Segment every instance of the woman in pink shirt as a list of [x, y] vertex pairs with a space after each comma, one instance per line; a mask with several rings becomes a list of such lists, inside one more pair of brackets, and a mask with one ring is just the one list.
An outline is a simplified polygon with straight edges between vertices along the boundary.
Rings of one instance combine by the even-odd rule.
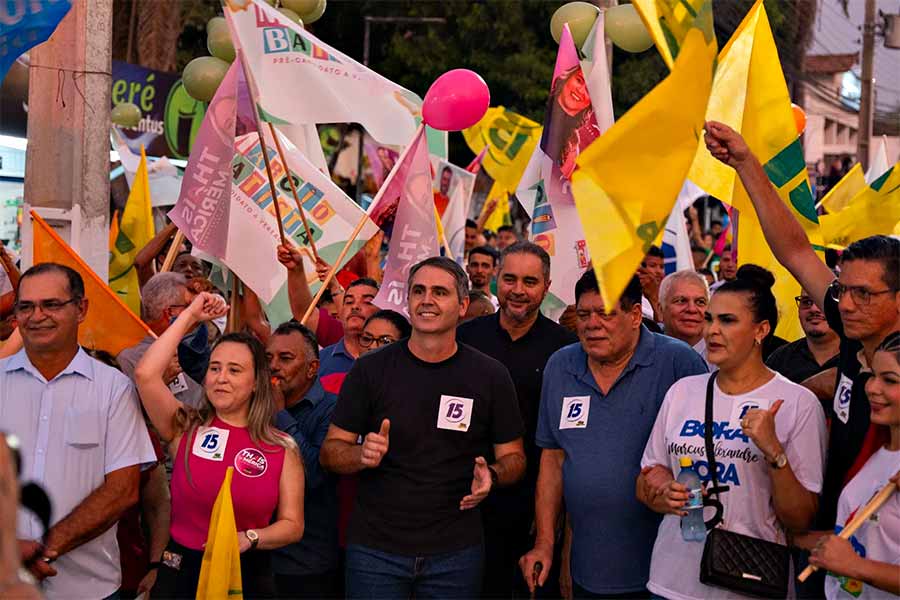
[[206, 403], [198, 412], [179, 403], [162, 377], [176, 353], [179, 341], [201, 321], [209, 321], [225, 314], [227, 306], [221, 297], [201, 292], [146, 352], [135, 370], [135, 378], [143, 405], [162, 441], [168, 443], [169, 453], [173, 453], [171, 539], [164, 553], [153, 598], [194, 597], [213, 505], [228, 467], [233, 466], [232, 495], [240, 549], [244, 597], [262, 597], [275, 595], [267, 551], [299, 541], [303, 533], [303, 505], [304, 473], [298, 450], [292, 439], [278, 431], [273, 425], [274, 403], [269, 370], [263, 346], [255, 337], [240, 333], [224, 335], [214, 345], [204, 383]]

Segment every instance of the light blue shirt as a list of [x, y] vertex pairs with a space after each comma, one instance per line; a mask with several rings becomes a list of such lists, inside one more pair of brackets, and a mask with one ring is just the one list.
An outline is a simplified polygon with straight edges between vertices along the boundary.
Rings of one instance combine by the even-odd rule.
[[[156, 457], [139, 406], [136, 390], [128, 378], [120, 372], [93, 359], [80, 349], [66, 368], [49, 382], [31, 363], [24, 349], [9, 358], [0, 361], [0, 430], [17, 436], [21, 442], [22, 481], [39, 483], [46, 491], [53, 506], [51, 525], [63, 519], [105, 481], [106, 474], [125, 467], [155, 463]], [[59, 574], [44, 581], [42, 590], [47, 598], [103, 598], [117, 590], [121, 580], [119, 553], [116, 537], [117, 526], [113, 526], [102, 534], [59, 558], [54, 564]], [[20, 511], [17, 532], [19, 539], [39, 539], [43, 533], [41, 523], [27, 511]]]
[[635, 498], [635, 482], [640, 471], [640, 460], [664, 397], [671, 384], [682, 377], [707, 372], [702, 358], [684, 342], [651, 332], [642, 326], [637, 347], [627, 365], [606, 394], [601, 392], [588, 365], [587, 355], [579, 342], [565, 347], [551, 356], [544, 371], [541, 401], [536, 438], [537, 446], [547, 449], [563, 449], [565, 456], [562, 468], [565, 505], [572, 520], [573, 536], [571, 562], [572, 579], [588, 591], [598, 594], [618, 594], [644, 590], [648, 579], [651, 553], [660, 518]]

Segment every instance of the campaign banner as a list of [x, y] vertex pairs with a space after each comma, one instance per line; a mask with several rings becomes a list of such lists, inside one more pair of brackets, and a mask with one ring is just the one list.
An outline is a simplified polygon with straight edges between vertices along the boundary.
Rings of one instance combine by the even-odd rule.
[[432, 164], [434, 172], [433, 187], [434, 204], [442, 223], [446, 239], [453, 259], [462, 264], [465, 248], [465, 222], [470, 206], [476, 178], [476, 174], [455, 165], [446, 160], [432, 156]]
[[420, 111], [421, 101], [415, 94], [378, 74], [315, 37], [262, 0], [234, 1], [226, 2], [224, 11], [235, 45], [239, 46], [249, 71], [258, 88], [258, 101], [262, 118], [276, 124], [286, 123], [305, 124], [358, 122], [381, 143], [404, 145], [409, 143], [416, 130], [415, 116]]
[[206, 104], [190, 97], [185, 90], [179, 75], [150, 69], [122, 61], [112, 60], [111, 106], [123, 103], [133, 103], [140, 109], [142, 117], [136, 127], [121, 127], [115, 126], [124, 142], [135, 155], [140, 155], [142, 144], [148, 156], [187, 159], [191, 148], [198, 134], [206, 112]]

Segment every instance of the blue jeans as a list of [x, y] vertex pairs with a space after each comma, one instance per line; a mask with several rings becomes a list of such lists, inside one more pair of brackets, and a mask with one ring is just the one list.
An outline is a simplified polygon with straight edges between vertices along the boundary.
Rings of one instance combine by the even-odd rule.
[[407, 556], [389, 553], [363, 546], [351, 544], [347, 546], [346, 561], [346, 597], [351, 598], [459, 598], [474, 598], [480, 595], [483, 561], [483, 549], [481, 545], [473, 546], [454, 552], [424, 557]]

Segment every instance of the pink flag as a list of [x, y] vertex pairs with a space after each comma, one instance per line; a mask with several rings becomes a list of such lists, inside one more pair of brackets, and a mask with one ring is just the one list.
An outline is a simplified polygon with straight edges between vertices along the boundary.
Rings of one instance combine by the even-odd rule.
[[482, 162], [486, 154], [488, 149], [487, 144], [466, 168], [466, 171], [477, 174], [481, 169]]
[[401, 157], [369, 211], [370, 218], [384, 230], [387, 223], [391, 223], [391, 236], [386, 266], [380, 291], [373, 302], [381, 308], [395, 310], [408, 316], [407, 297], [407, 282], [410, 269], [418, 262], [426, 258], [439, 255], [439, 244], [437, 236], [432, 188], [431, 167], [424, 127], [418, 133]]
[[227, 244], [232, 177], [232, 166], [235, 136], [256, 130], [255, 115], [239, 60], [235, 60], [227, 72], [207, 110], [203, 121], [195, 139], [185, 172], [178, 201], [168, 215], [195, 247], [219, 259], [225, 256]]

